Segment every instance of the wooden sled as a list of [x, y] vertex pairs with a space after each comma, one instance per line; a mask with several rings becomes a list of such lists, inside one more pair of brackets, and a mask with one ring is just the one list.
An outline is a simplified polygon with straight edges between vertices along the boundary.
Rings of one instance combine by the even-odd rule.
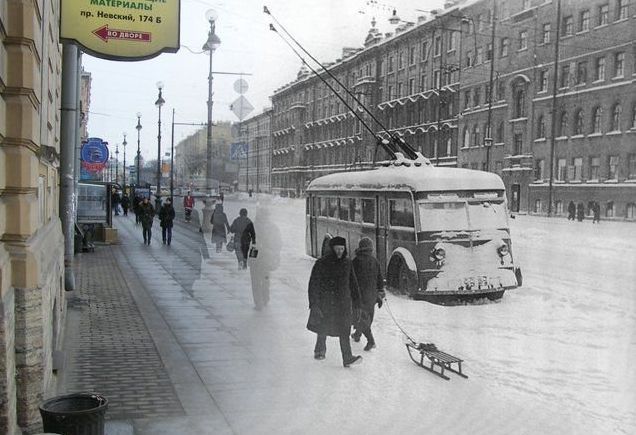
[[[438, 350], [434, 344], [430, 343], [423, 343], [407, 342], [405, 344], [410, 357], [416, 364], [444, 379], [451, 380], [445, 373], [447, 370], [464, 378], [469, 378], [462, 371], [462, 364], [463, 360]], [[453, 366], [453, 363], [457, 365], [456, 370]], [[439, 372], [434, 368], [439, 367]], [[425, 362], [425, 357], [429, 360]], [[419, 357], [416, 356], [419, 352]]]

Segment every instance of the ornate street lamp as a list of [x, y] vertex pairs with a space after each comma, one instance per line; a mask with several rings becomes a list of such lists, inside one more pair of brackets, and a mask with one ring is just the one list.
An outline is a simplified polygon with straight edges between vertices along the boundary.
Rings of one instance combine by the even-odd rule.
[[115, 162], [115, 183], [118, 183], [118, 157], [119, 153], [118, 148], [118, 144], [116, 144], [116, 148], [115, 155], [116, 155]]
[[137, 176], [136, 185], [139, 186], [140, 184], [140, 132], [142, 128], [142, 126], [140, 122], [141, 116], [142, 115], [139, 111], [136, 115], [137, 115], [138, 121], [137, 126], [135, 127], [138, 133], [137, 144]]
[[159, 91], [157, 101], [156, 99], [155, 105], [158, 109], [158, 134], [157, 138], [158, 142], [158, 149], [157, 172], [157, 182], [156, 199], [155, 203], [157, 209], [161, 204], [161, 107], [166, 103], [162, 96], [163, 83], [159, 81], [156, 85]]
[[124, 158], [123, 165], [123, 191], [125, 195], [126, 193], [126, 147], [127, 143], [126, 138], [127, 134], [125, 131], [123, 134], [124, 139], [122, 144], [123, 148], [123, 154]]
[[213, 187], [212, 184], [212, 177], [213, 167], [212, 160], [213, 156], [212, 143], [212, 110], [213, 106], [212, 95], [213, 95], [212, 90], [213, 81], [212, 68], [213, 52], [219, 47], [221, 42], [215, 33], [215, 22], [218, 16], [217, 12], [211, 8], [205, 15], [210, 25], [210, 29], [208, 34], [208, 38], [203, 46], [203, 50], [209, 52], [209, 65], [208, 88], [208, 102], [207, 131], [206, 154], [207, 161], [206, 164], [206, 187], [207, 193], [211, 193]]

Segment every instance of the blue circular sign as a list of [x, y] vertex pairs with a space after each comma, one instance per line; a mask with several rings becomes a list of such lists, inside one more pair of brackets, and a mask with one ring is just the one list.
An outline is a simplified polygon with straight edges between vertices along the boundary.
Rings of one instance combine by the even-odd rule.
[[82, 165], [89, 171], [98, 171], [103, 169], [109, 157], [108, 143], [99, 138], [90, 138], [82, 145], [81, 154]]

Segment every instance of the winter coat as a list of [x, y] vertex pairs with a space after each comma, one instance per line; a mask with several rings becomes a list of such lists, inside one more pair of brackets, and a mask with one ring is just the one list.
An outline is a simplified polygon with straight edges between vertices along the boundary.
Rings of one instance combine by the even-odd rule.
[[383, 279], [381, 267], [378, 261], [373, 255], [371, 247], [366, 249], [360, 249], [356, 250], [356, 256], [352, 262], [354, 271], [357, 278], [361, 296], [361, 308], [369, 313], [372, 313], [378, 297], [378, 291], [383, 290]]
[[191, 196], [185, 196], [183, 202], [184, 208], [188, 208], [192, 209], [194, 206], [194, 198]]
[[122, 207], [127, 209], [130, 205], [130, 200], [128, 196], [126, 195], [125, 194], [122, 198], [121, 203]]
[[160, 226], [163, 228], [173, 228], [173, 223], [175, 216], [175, 212], [174, 207], [170, 204], [163, 204], [159, 212]]
[[[351, 261], [346, 255], [338, 260], [332, 248], [329, 253], [315, 262], [311, 273], [308, 290], [310, 313], [307, 329], [320, 335], [335, 336], [348, 336], [351, 330], [353, 308], [358, 308], [360, 303], [360, 295], [356, 278]], [[316, 309], [320, 310], [322, 317], [317, 313]]]
[[230, 229], [227, 217], [223, 211], [223, 207], [221, 204], [217, 204], [213, 213], [212, 214], [210, 222], [213, 226], [212, 231], [212, 241], [217, 243], [220, 242], [225, 242], [227, 237], [227, 233]]
[[140, 217], [142, 225], [147, 228], [152, 227], [153, 222], [154, 218], [155, 212], [154, 208], [150, 202], [145, 204], [142, 202], [139, 207]]
[[253, 222], [249, 221], [244, 230], [240, 234], [240, 248], [244, 258], [248, 258], [248, 252], [250, 243], [256, 243], [256, 235]]
[[[248, 226], [252, 221], [246, 216], [240, 216], [234, 220], [230, 227], [230, 232], [234, 234], [234, 239], [236, 244], [240, 244], [242, 250], [243, 244], [243, 234]], [[248, 238], [247, 243], [248, 248], [250, 240]], [[252, 231], [254, 231], [253, 226], [252, 227]]]
[[577, 220], [579, 221], [583, 221], [584, 219], [585, 213], [585, 209], [583, 204], [581, 203], [579, 203], [577, 207]]

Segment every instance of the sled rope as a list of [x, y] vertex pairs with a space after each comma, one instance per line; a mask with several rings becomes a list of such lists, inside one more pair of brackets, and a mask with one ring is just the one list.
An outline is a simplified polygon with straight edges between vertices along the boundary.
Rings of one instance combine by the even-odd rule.
[[401, 326], [393, 314], [388, 302], [388, 298], [384, 298], [384, 303], [386, 306], [388, 312], [392, 320], [397, 327], [402, 333], [412, 344], [417, 345], [416, 341], [412, 339], [409, 335]]

